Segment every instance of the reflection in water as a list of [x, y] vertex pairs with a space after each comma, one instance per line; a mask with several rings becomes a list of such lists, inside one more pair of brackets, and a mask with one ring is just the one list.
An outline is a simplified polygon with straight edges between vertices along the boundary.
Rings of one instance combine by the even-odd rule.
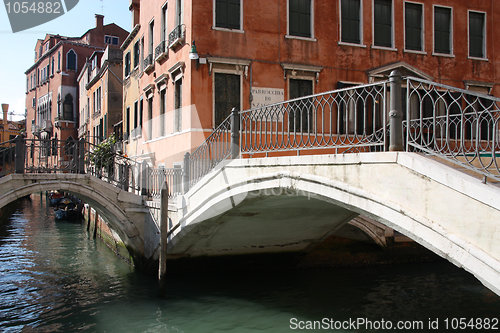
[[32, 329], [38, 331], [181, 332], [289, 332], [289, 321], [293, 316], [302, 320], [320, 320], [324, 317], [340, 319], [362, 317], [391, 320], [413, 319], [426, 321], [434, 317], [498, 317], [500, 298], [490, 292], [467, 273], [445, 262], [429, 264], [381, 266], [367, 268], [273, 272], [265, 271], [240, 273], [198, 274], [180, 276], [170, 275], [166, 294], [161, 296], [154, 279], [134, 272], [101, 243], [89, 239], [84, 225], [55, 222], [52, 211], [39, 196], [32, 195], [33, 201], [23, 201], [8, 223], [0, 226], [0, 330], [10, 332]]

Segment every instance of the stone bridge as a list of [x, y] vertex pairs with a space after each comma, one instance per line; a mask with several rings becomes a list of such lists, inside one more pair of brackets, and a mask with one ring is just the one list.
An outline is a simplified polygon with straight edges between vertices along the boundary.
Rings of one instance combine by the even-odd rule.
[[500, 187], [484, 183], [449, 166], [415, 153], [382, 152], [372, 153], [238, 159], [225, 162], [214, 169], [184, 195], [169, 202], [170, 229], [168, 239], [167, 257], [174, 257], [295, 251], [301, 250], [329, 235], [360, 214], [371, 218], [405, 235], [472, 274], [495, 293], [500, 295]]
[[143, 197], [124, 190], [89, 174], [53, 173], [27, 173], [25, 174], [10, 174], [0, 178], [0, 207], [3, 207], [9, 203], [33, 193], [55, 190], [63, 190], [73, 194], [92, 206], [119, 236], [126, 246], [134, 260], [135, 265], [148, 265], [159, 243], [151, 244], [147, 242], [147, 235], [157, 234], [158, 228], [151, 221], [149, 211], [144, 205]]

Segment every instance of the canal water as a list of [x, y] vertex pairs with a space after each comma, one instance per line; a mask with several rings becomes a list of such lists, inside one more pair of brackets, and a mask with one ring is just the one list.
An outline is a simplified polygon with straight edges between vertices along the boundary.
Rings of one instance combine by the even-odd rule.
[[[84, 224], [55, 222], [52, 210], [39, 195], [32, 195], [32, 200], [19, 201], [18, 208], [7, 223], [0, 224], [0, 332], [257, 332], [292, 332], [294, 328], [305, 327], [326, 321], [332, 325], [316, 331], [361, 332], [363, 327], [335, 329], [330, 319], [346, 321], [364, 318], [376, 325], [383, 320], [394, 322], [406, 320], [423, 323], [423, 329], [405, 330], [411, 332], [445, 332], [446, 317], [450, 326], [454, 318], [498, 318], [500, 311], [500, 298], [486, 289], [469, 274], [442, 260], [429, 264], [377, 266], [373, 267], [271, 272], [259, 270], [241, 273], [218, 272], [207, 274], [173, 275], [169, 278], [166, 291], [161, 292], [154, 279], [135, 272], [101, 243], [88, 236]], [[429, 324], [438, 319], [439, 330], [429, 330]], [[398, 331], [380, 329], [376, 330], [372, 327], [371, 332]]]

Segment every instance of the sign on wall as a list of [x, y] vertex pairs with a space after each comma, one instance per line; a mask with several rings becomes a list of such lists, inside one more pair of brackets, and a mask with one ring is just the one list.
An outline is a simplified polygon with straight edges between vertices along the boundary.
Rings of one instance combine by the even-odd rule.
[[252, 87], [251, 91], [252, 97], [251, 108], [255, 108], [260, 107], [271, 104], [282, 102], [284, 101], [284, 89], [269, 88], [261, 87]]

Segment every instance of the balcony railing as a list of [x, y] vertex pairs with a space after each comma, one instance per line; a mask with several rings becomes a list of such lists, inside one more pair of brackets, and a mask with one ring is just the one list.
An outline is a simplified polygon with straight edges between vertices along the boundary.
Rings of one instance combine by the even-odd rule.
[[168, 49], [166, 48], [165, 41], [161, 41], [155, 49], [155, 60], [159, 62], [160, 61], [165, 58], [168, 54]]
[[52, 130], [52, 124], [51, 120], [42, 120], [41, 125], [41, 130], [47, 132], [53, 131]]
[[152, 69], [154, 66], [153, 54], [149, 54], [149, 55], [145, 57], [144, 62], [144, 71], [148, 71]]
[[178, 25], [176, 28], [169, 33], [169, 39], [168, 37], [169, 44], [169, 48], [173, 49], [175, 47], [178, 45], [183, 44], [185, 40], [185, 26], [183, 25]]

